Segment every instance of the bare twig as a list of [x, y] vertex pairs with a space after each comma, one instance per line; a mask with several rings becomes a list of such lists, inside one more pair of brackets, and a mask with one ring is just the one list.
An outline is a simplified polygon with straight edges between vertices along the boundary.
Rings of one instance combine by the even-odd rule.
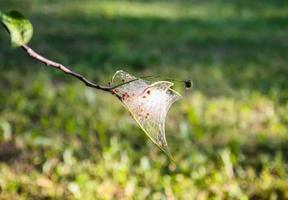
[[[28, 46], [26, 45], [22, 45], [22, 48], [33, 58], [45, 64], [45, 65], [53, 67], [65, 73], [78, 79], [84, 83], [85, 83], [86, 86], [111, 93], [114, 94], [112, 90], [116, 88], [113, 87], [113, 88], [96, 84], [90, 81], [81, 75], [81, 74], [74, 72], [67, 67], [61, 64], [48, 59], [39, 54], [32, 49]], [[118, 95], [117, 97], [119, 98]]]

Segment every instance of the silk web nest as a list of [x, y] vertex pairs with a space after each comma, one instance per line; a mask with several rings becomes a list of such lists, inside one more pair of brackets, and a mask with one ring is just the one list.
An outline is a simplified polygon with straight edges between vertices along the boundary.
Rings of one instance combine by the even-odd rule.
[[140, 78], [135, 77], [121, 70], [115, 73], [111, 81], [111, 85], [118, 85], [113, 91], [117, 97], [121, 100], [130, 112], [136, 121], [149, 138], [164, 152], [171, 158], [172, 158], [171, 154], [169, 150], [165, 135], [165, 121], [168, 111], [170, 107], [173, 103], [181, 98], [181, 95], [172, 89], [173, 83], [168, 81], [160, 81], [150, 84], [146, 81]]

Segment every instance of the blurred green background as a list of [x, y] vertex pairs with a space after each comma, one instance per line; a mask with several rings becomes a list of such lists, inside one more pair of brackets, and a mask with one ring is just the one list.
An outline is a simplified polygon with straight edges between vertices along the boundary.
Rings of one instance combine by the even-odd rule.
[[138, 76], [159, 75], [181, 79], [190, 78], [195, 82], [193, 90], [186, 90], [179, 85], [175, 88], [185, 97], [173, 106], [168, 116], [166, 131], [169, 147], [178, 164], [172, 163], [144, 134], [133, 119], [117, 99], [110, 95], [85, 87], [81, 82], [43, 65], [30, 58], [20, 49], [10, 49], [9, 36], [3, 27], [0, 31], [0, 199], [194, 199], [288, 199], [288, 65], [288, 0], [222, 0], [136, 1], [32, 0], [0, 0], [1, 11], [18, 10], [31, 19], [35, 30], [30, 46], [50, 58], [69, 66], [95, 82], [106, 84], [117, 69], [122, 69]]

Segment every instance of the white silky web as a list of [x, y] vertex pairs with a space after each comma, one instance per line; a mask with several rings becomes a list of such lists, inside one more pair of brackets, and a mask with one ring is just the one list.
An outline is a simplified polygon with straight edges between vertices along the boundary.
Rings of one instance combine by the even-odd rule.
[[112, 86], [119, 85], [121, 86], [115, 88], [113, 91], [120, 99], [125, 105], [131, 113], [137, 122], [150, 139], [163, 151], [172, 159], [165, 136], [165, 121], [168, 111], [170, 107], [175, 101], [179, 100], [181, 96], [175, 91], [171, 89], [173, 83], [166, 81], [162, 81], [156, 82], [150, 85], [145, 81], [139, 78], [133, 76], [121, 70], [116, 72], [113, 77], [111, 82]]

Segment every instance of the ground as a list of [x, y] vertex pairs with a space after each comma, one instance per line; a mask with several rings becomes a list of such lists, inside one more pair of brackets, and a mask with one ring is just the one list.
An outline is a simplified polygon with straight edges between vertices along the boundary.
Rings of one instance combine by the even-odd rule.
[[279, 199], [288, 199], [288, 102], [288, 38], [288, 3], [284, 1], [239, 0], [235, 1], [218, 0], [210, 1], [124, 1], [92, 1], [0, 0], [1, 11], [18, 10], [30, 18], [34, 26], [34, 35], [30, 46], [50, 58], [69, 66], [95, 82], [107, 84], [116, 70], [122, 69], [138, 76], [157, 75], [182, 79], [193, 79], [193, 89], [187, 90], [179, 83], [174, 88], [183, 95], [183, 99], [172, 106], [167, 119], [166, 133], [169, 146], [176, 163], [171, 162], [145, 135], [119, 100], [112, 96], [86, 87], [79, 81], [43, 65], [27, 56], [22, 49], [10, 49], [9, 36], [4, 29], [0, 30], [0, 199]]

